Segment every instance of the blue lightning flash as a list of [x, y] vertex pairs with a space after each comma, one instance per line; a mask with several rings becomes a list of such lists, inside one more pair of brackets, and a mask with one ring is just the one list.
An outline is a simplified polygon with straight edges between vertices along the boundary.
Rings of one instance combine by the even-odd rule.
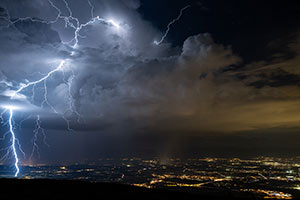
[[[77, 115], [78, 123], [81, 118], [80, 114], [75, 107], [75, 102], [71, 90], [75, 75], [74, 71], [71, 68], [71, 75], [66, 78], [64, 66], [68, 63], [69, 59], [60, 60], [58, 65], [46, 74], [43, 75], [40, 79], [20, 84], [18, 89], [12, 90], [7, 95], [12, 99], [17, 99], [20, 97], [27, 97], [21, 94], [26, 88], [32, 87], [32, 101], [34, 100], [35, 92], [35, 87], [39, 84], [44, 83], [44, 99], [39, 107], [44, 108], [47, 104], [54, 113], [61, 115], [67, 124], [68, 130], [72, 130], [70, 126], [70, 122], [65, 113], [69, 113]], [[70, 56], [74, 56], [79, 44], [79, 38], [85, 37], [80, 34], [84, 28], [99, 23], [110, 27], [119, 30], [123, 27], [117, 21], [110, 19], [105, 19], [95, 15], [94, 11], [94, 7], [91, 0], [86, 0], [90, 8], [90, 13], [91, 17], [90, 20], [81, 24], [79, 19], [73, 16], [73, 13], [67, 1], [68, 0], [62, 0], [69, 15], [64, 15], [60, 8], [50, 0], [47, 1], [50, 5], [57, 13], [56, 17], [52, 20], [48, 21], [31, 17], [19, 18], [15, 20], [12, 20], [8, 12], [6, 16], [1, 16], [0, 18], [4, 19], [9, 24], [5, 27], [15, 26], [16, 23], [29, 20], [29, 21], [41, 23], [49, 25], [55, 24], [61, 20], [64, 21], [65, 28], [71, 28], [74, 32], [73, 37], [68, 41], [61, 42], [73, 49]], [[13, 119], [14, 110], [18, 109], [17, 107], [10, 105], [8, 106], [2, 106], [5, 110], [0, 115], [0, 122], [5, 125], [9, 125], [9, 131], [4, 134], [3, 138], [0, 138], [0, 140], [4, 140], [10, 133], [11, 142], [7, 148], [0, 149], [0, 151], [6, 150], [6, 153], [0, 160], [6, 159], [9, 155], [13, 155], [14, 160], [15, 172], [14, 176], [17, 177], [20, 171], [18, 153], [22, 153], [25, 158], [25, 152], [22, 150], [19, 141], [16, 137], [14, 130], [14, 126], [15, 124]], [[63, 80], [68, 89], [68, 102], [69, 106], [65, 112], [59, 113], [50, 103], [47, 98], [48, 91], [47, 86], [47, 81], [53, 74], [59, 72], [63, 73]], [[39, 134], [42, 134], [44, 144], [49, 146], [46, 142], [46, 138], [45, 131], [42, 127], [41, 116], [37, 115], [35, 130], [33, 131], [34, 135], [33, 140], [33, 148], [30, 156], [30, 160], [35, 154], [39, 155], [38, 138]], [[167, 26], [167, 30], [159, 41], [154, 41], [154, 45], [160, 45], [166, 38], [173, 24], [179, 20], [183, 14], [183, 11], [189, 8], [191, 6], [186, 6], [180, 10], [178, 17], [171, 21]], [[8, 122], [4, 122], [3, 114], [9, 111], [9, 117]], [[13, 87], [12, 85], [8, 85], [9, 88]]]
[[164, 41], [168, 34], [171, 28], [171, 24], [172, 26], [175, 22], [179, 21], [183, 14], [183, 11], [191, 7], [192, 6], [188, 5], [186, 6], [180, 10], [180, 12], [178, 16], [176, 16], [178, 17], [174, 19], [167, 25], [167, 29], [163, 35], [160, 40], [157, 41], [156, 39], [153, 43], [156, 45], [159, 45]]
[[19, 169], [18, 164], [19, 160], [16, 150], [16, 144], [15, 146], [16, 140], [15, 133], [14, 133], [12, 121], [13, 115], [13, 108], [9, 108], [9, 123], [10, 131], [12, 138], [12, 143], [11, 148], [12, 148], [15, 160], [15, 165], [14, 163], [16, 170], [15, 175], [13, 176], [17, 177], [19, 173]]
[[[62, 43], [74, 49], [71, 53], [71, 55], [75, 55], [75, 50], [78, 46], [79, 41], [79, 37], [85, 37], [80, 35], [81, 30], [86, 27], [94, 24], [98, 22], [108, 26], [114, 27], [116, 29], [121, 29], [120, 24], [115, 21], [111, 19], [105, 19], [98, 16], [94, 17], [94, 7], [90, 0], [86, 0], [90, 7], [91, 18], [88, 22], [84, 23], [80, 23], [78, 18], [74, 17], [71, 9], [67, 1], [68, 0], [61, 0], [64, 2], [65, 6], [69, 13], [69, 16], [64, 16], [61, 11], [59, 7], [54, 4], [51, 0], [47, 0], [53, 9], [57, 11], [57, 14], [54, 20], [48, 21], [34, 18], [30, 17], [19, 18], [15, 20], [12, 20], [8, 12], [6, 17], [0, 17], [8, 22], [7, 29], [11, 26], [15, 26], [15, 24], [21, 21], [29, 20], [35, 22], [51, 25], [56, 23], [60, 20], [63, 20], [65, 23], [65, 28], [70, 28], [74, 30], [74, 37], [69, 41]], [[53, 74], [58, 72], [62, 72], [63, 76], [63, 80], [68, 87], [68, 99], [69, 107], [65, 112], [61, 114], [65, 120], [67, 124], [68, 130], [73, 131], [70, 127], [70, 120], [65, 116], [68, 111], [77, 115], [78, 123], [81, 117], [79, 113], [75, 108], [74, 101], [71, 91], [72, 84], [75, 74], [71, 69], [72, 74], [67, 80], [65, 76], [65, 72], [63, 67], [69, 59], [65, 59], [60, 61], [57, 67], [50, 71], [38, 80], [26, 83], [21, 83], [18, 89], [9, 91], [10, 92], [6, 94], [12, 99], [16, 99], [22, 96], [21, 92], [27, 88], [32, 87], [32, 95], [31, 99], [33, 100], [35, 95], [35, 88], [37, 84], [44, 83], [44, 100], [42, 101], [41, 108], [47, 105], [51, 108], [54, 113], [59, 114], [55, 109], [49, 102], [47, 98], [48, 91], [46, 82]], [[3, 115], [9, 110], [9, 118], [8, 122], [9, 126], [9, 132], [5, 133], [2, 139], [0, 138], [2, 140], [10, 133], [12, 142], [10, 146], [6, 148], [0, 149], [1, 150], [7, 150], [6, 154], [0, 159], [0, 161], [7, 158], [12, 152], [15, 161], [14, 165], [16, 170], [15, 177], [17, 177], [19, 173], [20, 169], [18, 165], [19, 159], [17, 152], [17, 148], [23, 155], [25, 158], [25, 154], [22, 150], [18, 140], [15, 135], [14, 130], [13, 111], [17, 108], [11, 105], [9, 106], [1, 106], [5, 109], [0, 115], [0, 120], [3, 125]], [[44, 145], [50, 146], [46, 142], [45, 130], [42, 128], [40, 116], [38, 114], [36, 121], [36, 127], [34, 131], [33, 146], [32, 152], [30, 156], [30, 161], [33, 156], [35, 152], [39, 155], [39, 148], [37, 143], [38, 135], [42, 133]]]
[[32, 159], [35, 153], [37, 154], [40, 159], [40, 156], [39, 145], [37, 144], [39, 135], [41, 134], [43, 138], [43, 145], [44, 143], [47, 147], [51, 146], [46, 142], [46, 136], [45, 131], [42, 127], [41, 124], [40, 115], [37, 115], [36, 124], [35, 128], [33, 132], [34, 132], [33, 142], [33, 146], [31, 154], [29, 158], [30, 161], [32, 161]]
[[[1, 119], [3, 119], [2, 115], [8, 111], [9, 111], [9, 118], [8, 120], [9, 132], [6, 133], [10, 133], [11, 137], [10, 142], [11, 140], [11, 144], [9, 147], [5, 148], [7, 151], [7, 152], [1, 160], [2, 160], [7, 157], [10, 153], [12, 153], [15, 161], [14, 163], [15, 169], [16, 170], [14, 176], [17, 177], [19, 173], [20, 170], [18, 165], [19, 161], [19, 158], [17, 152], [16, 146], [18, 145], [20, 151], [24, 154], [25, 153], [21, 150], [20, 145], [15, 135], [14, 128], [13, 115], [13, 111], [19, 108], [15, 107], [16, 106], [8, 106], [6, 105], [2, 107], [5, 109], [1, 114]], [[6, 134], [3, 136], [6, 137]]]

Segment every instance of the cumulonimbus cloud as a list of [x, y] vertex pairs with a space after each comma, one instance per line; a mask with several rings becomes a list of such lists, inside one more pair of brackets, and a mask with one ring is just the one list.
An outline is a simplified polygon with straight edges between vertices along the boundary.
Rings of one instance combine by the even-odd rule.
[[[66, 67], [73, 70], [75, 77], [72, 83], [71, 91], [77, 111], [86, 119], [84, 123], [91, 124], [97, 131], [97, 125], [102, 123], [114, 126], [125, 121], [135, 121], [134, 126], [166, 131], [183, 131], [201, 132], [214, 131], [225, 132], [269, 128], [279, 126], [297, 126], [300, 120], [299, 115], [299, 87], [295, 85], [284, 85], [268, 84], [261, 74], [266, 73], [270, 76], [268, 80], [274, 79], [274, 70], [281, 69], [298, 77], [299, 54], [288, 60], [276, 60], [272, 63], [253, 63], [247, 66], [243, 66], [241, 58], [233, 53], [231, 48], [215, 42], [210, 34], [200, 34], [187, 38], [182, 47], [180, 52], [167, 43], [157, 46], [153, 44], [154, 38], [161, 34], [156, 28], [142, 18], [136, 9], [140, 6], [138, 1], [100, 1], [95, 4], [94, 13], [106, 17], [110, 17], [118, 19], [124, 30], [120, 31], [113, 30], [106, 26], [100, 24], [88, 27], [84, 30], [75, 56], [71, 54], [71, 50], [61, 42], [69, 38], [73, 34], [60, 25], [41, 25], [37, 23], [18, 24], [13, 28], [3, 29], [0, 34], [0, 41], [1, 77], [0, 88], [3, 95], [8, 88], [15, 87], [27, 80], [33, 80], [40, 75], [35, 72], [46, 73], [62, 59], [70, 59]], [[47, 83], [49, 88], [48, 93], [50, 103], [58, 110], [64, 110], [68, 105], [67, 93], [69, 88], [63, 80], [61, 74], [54, 74]], [[44, 18], [48, 20], [53, 18], [48, 4], [42, 3], [35, 4], [31, 2], [27, 4], [22, 15], [29, 13], [37, 6], [45, 7], [45, 13], [37, 13], [36, 17]], [[14, 8], [11, 12], [12, 16], [17, 18], [17, 8], [11, 2], [5, 1], [5, 8]], [[87, 12], [79, 16], [81, 20], [87, 19], [90, 15], [88, 4], [86, 4]], [[289, 46], [294, 51], [299, 48], [299, 43], [295, 42]], [[75, 15], [79, 5], [73, 4]], [[41, 99], [37, 97], [34, 102], [40, 103]], [[30, 96], [30, 91], [25, 91], [24, 95]], [[100, 122], [95, 125], [95, 120]]]

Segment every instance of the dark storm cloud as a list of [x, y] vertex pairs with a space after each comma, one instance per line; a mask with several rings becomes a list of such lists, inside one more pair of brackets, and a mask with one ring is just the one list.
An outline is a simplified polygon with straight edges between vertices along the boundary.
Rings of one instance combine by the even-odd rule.
[[[139, 6], [139, 1], [98, 1], [94, 2], [94, 15], [100, 15], [109, 19], [117, 20], [116, 22], [122, 24], [122, 29], [117, 30], [99, 23], [94, 26], [90, 26], [83, 30], [80, 34], [86, 36], [86, 38], [81, 38], [80, 46], [76, 51], [76, 55], [71, 57], [71, 49], [61, 43], [62, 40], [67, 41], [74, 36], [74, 30], [65, 29], [62, 23], [50, 25], [45, 24], [28, 20], [18, 22], [13, 26], [6, 28], [8, 21], [2, 18], [1, 22], [3, 25], [1, 33], [1, 74], [2, 78], [1, 83], [1, 92], [4, 96], [8, 95], [22, 84], [38, 79], [58, 65], [61, 60], [65, 59], [69, 59], [65, 67], [67, 81], [69, 81], [71, 70], [75, 73], [76, 77], [72, 82], [71, 92], [75, 99], [75, 104], [83, 111], [84, 117], [93, 118], [101, 116], [100, 108], [94, 109], [90, 106], [86, 107], [86, 105], [93, 105], [96, 107], [102, 107], [97, 105], [99, 100], [94, 93], [99, 92], [106, 93], [114, 89], [121, 78], [128, 69], [136, 63], [148, 59], [165, 56], [171, 53], [167, 51], [169, 45], [167, 44], [157, 47], [152, 44], [153, 40], [159, 33], [149, 23], [142, 20], [136, 10]], [[14, 1], [2, 1], [1, 5], [7, 9], [0, 9], [5, 18], [8, 12], [12, 20], [22, 17], [30, 16], [38, 20], [51, 20], [55, 19], [57, 11], [51, 7], [47, 1], [25, 1], [17, 5]], [[69, 105], [68, 86], [64, 81], [61, 73], [56, 73], [47, 82], [49, 101], [54, 108], [61, 112], [67, 109]], [[35, 98], [31, 99], [32, 93], [32, 89], [27, 89], [17, 97], [27, 103], [30, 101], [39, 107], [43, 97], [43, 83], [36, 86]], [[87, 12], [78, 12], [81, 8], [81, 4], [72, 4], [70, 1], [70, 6], [74, 14], [79, 14], [79, 20], [83, 21], [90, 18], [90, 8], [87, 2], [84, 3]], [[62, 1], [54, 1], [61, 9], [63, 13], [67, 12]], [[37, 8], [44, 12], [32, 12]], [[19, 12], [21, 6], [24, 12]], [[57, 117], [61, 120], [60, 116]]]
[[60, 43], [60, 38], [57, 32], [51, 29], [52, 28], [48, 25], [37, 22], [25, 21], [21, 21], [16, 23], [15, 22], [15, 26], [20, 32], [25, 34], [26, 36], [24, 39], [29, 42], [31, 43], [35, 43], [40, 44], [47, 43], [51, 44]]
[[[138, 62], [126, 72], [124, 76], [107, 86], [98, 82], [90, 76], [83, 85], [77, 85], [81, 93], [80, 102], [81, 112], [87, 115], [92, 112], [101, 114], [100, 121], [107, 121], [120, 123], [124, 120], [131, 119], [133, 126], [155, 129], [163, 131], [186, 131], [199, 132], [216, 131], [225, 132], [256, 129], [280, 126], [295, 126], [299, 123], [298, 111], [299, 86], [283, 83], [277, 87], [272, 87], [265, 83], [263, 87], [254, 87], [257, 80], [264, 81], [264, 77], [252, 79], [255, 73], [246, 71], [247, 67], [240, 71], [228, 71], [223, 73], [222, 70], [229, 66], [238, 65], [243, 61], [233, 54], [230, 48], [215, 43], [209, 34], [202, 34], [188, 38], [185, 42], [180, 55], [157, 59], [144, 62]], [[299, 57], [287, 61], [273, 62], [278, 64], [289, 63], [287, 69], [298, 67], [294, 63]], [[270, 73], [272, 78], [276, 78], [268, 64], [251, 68], [267, 69], [264, 73]], [[242, 80], [237, 77], [242, 74], [246, 78]], [[96, 68], [93, 73], [98, 73]]]
[[[118, 98], [122, 97], [124, 108], [130, 108], [125, 117], [132, 115], [140, 118], [146, 127], [167, 131], [188, 131], [197, 132], [218, 131], [222, 132], [259, 129], [283, 126], [294, 127], [299, 123], [299, 84], [288, 84], [283, 80], [277, 80], [282, 84], [272, 85], [266, 83], [261, 87], [255, 87], [256, 81], [264, 81], [265, 77], [255, 75], [257, 71], [263, 71], [269, 75], [269, 80], [275, 79], [279, 76], [273, 72], [282, 68], [297, 77], [298, 62], [299, 56], [286, 60], [274, 60], [272, 64], [265, 63], [260, 65], [254, 63], [250, 68], [254, 71], [247, 71], [248, 66], [238, 71], [228, 71], [223, 73], [222, 69], [233, 65], [237, 65], [241, 62], [240, 58], [232, 54], [230, 48], [215, 44], [208, 34], [189, 37], [184, 44], [182, 54], [177, 57], [153, 61], [137, 65], [129, 70], [119, 86]], [[298, 46], [294, 41], [291, 45], [294, 51]], [[244, 79], [238, 79], [243, 74]]]
[[[82, 36], [75, 54], [71, 55], [72, 49], [61, 43], [74, 37], [74, 30], [65, 27], [63, 22], [51, 25], [28, 21], [16, 23], [15, 27], [5, 28], [0, 34], [1, 40], [0, 57], [1, 77], [0, 88], [3, 96], [30, 80], [35, 80], [57, 66], [61, 60], [68, 59], [64, 67], [67, 82], [71, 81], [70, 76], [73, 72], [75, 77], [72, 81], [71, 92], [76, 109], [83, 117], [85, 125], [81, 126], [74, 124], [74, 128], [94, 131], [119, 127], [125, 127], [131, 129], [142, 129], [183, 132], [227, 132], [283, 126], [293, 127], [299, 124], [299, 66], [299, 41], [293, 40], [289, 45], [290, 51], [296, 53], [293, 57], [282, 59], [275, 56], [272, 61], [259, 61], [243, 66], [243, 59], [233, 53], [231, 47], [216, 43], [210, 34], [197, 34], [186, 39], [182, 47], [174, 48], [168, 42], [157, 47], [152, 43], [163, 34], [141, 17], [137, 10], [140, 5], [140, 1], [115, 1], [91, 1], [94, 6], [94, 14], [120, 23], [121, 29], [99, 23], [87, 27], [80, 32]], [[15, 1], [2, 1], [0, 5], [6, 8], [13, 19], [28, 16], [46, 20], [54, 20], [58, 12], [46, 1], [23, 1], [19, 4]], [[49, 103], [57, 110], [63, 113], [69, 106], [68, 85], [63, 79], [62, 73], [56, 73], [47, 82]], [[88, 3], [84, 1], [76, 3], [69, 1], [73, 13], [82, 23], [87, 21], [92, 14]], [[53, 117], [49, 110], [47, 127], [60, 127], [61, 116]], [[37, 86], [34, 104], [40, 106], [43, 96], [43, 84]], [[30, 88], [23, 93], [22, 99], [28, 103], [32, 94]], [[68, 12], [62, 1], [53, 1], [67, 16]], [[1, 16], [6, 14], [5, 9], [0, 9]], [[124, 124], [130, 123], [130, 128]], [[286, 78], [291, 82], [284, 82]]]

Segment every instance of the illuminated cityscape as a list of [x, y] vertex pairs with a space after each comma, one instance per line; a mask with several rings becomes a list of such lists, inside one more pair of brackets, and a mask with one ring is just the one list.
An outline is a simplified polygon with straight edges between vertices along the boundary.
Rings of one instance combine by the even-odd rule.
[[[300, 196], [300, 157], [288, 158], [260, 157], [252, 159], [222, 158], [180, 159], [170, 159], [166, 161], [152, 160], [146, 160], [138, 158], [108, 159], [100, 159], [93, 164], [86, 165], [77, 163], [69, 166], [48, 166], [44, 165], [34, 166], [21, 166], [22, 179], [41, 179], [45, 178], [56, 179], [63, 179], [82, 180], [94, 182], [100, 182], [128, 184], [140, 187], [151, 188], [155, 188], [193, 192], [223, 195], [229, 193], [234, 196], [241, 197], [252, 196], [258, 198], [292, 199]], [[6, 177], [10, 172], [9, 166], [1, 166], [0, 176]]]

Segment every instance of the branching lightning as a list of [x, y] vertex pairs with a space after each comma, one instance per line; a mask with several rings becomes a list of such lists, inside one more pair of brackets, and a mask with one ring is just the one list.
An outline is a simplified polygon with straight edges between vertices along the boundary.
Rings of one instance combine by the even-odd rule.
[[[43, 83], [44, 89], [44, 99], [41, 104], [41, 108], [44, 108], [46, 105], [50, 107], [53, 112], [57, 114], [61, 114], [67, 123], [68, 130], [72, 130], [70, 126], [70, 120], [66, 118], [67, 113], [75, 114], [77, 117], [77, 121], [80, 122], [81, 117], [79, 112], [75, 108], [75, 103], [72, 94], [71, 90], [73, 81], [75, 77], [75, 74], [73, 70], [71, 70], [72, 73], [68, 79], [66, 79], [65, 74], [63, 67], [70, 59], [65, 59], [60, 61], [59, 65], [36, 81], [31, 81], [27, 83], [21, 83], [18, 89], [13, 91], [9, 95], [12, 100], [16, 98], [27, 88], [32, 87], [32, 93], [31, 100], [34, 101], [35, 92], [35, 88], [38, 84]], [[91, 25], [95, 24], [97, 22], [119, 29], [120, 25], [114, 21], [110, 19], [105, 19], [98, 16], [94, 17], [94, 7], [90, 0], [86, 0], [90, 7], [91, 19], [87, 22], [81, 24], [78, 18], [74, 17], [71, 9], [67, 1], [68, 0], [61, 0], [64, 2], [65, 6], [68, 11], [68, 16], [64, 16], [61, 11], [59, 7], [54, 4], [51, 0], [47, 0], [53, 9], [57, 11], [57, 14], [54, 20], [48, 21], [34, 18], [30, 17], [19, 18], [15, 20], [12, 20], [8, 12], [6, 17], [0, 17], [8, 22], [7, 29], [11, 26], [15, 26], [16, 23], [29, 20], [32, 22], [36, 22], [50, 25], [56, 23], [60, 20], [63, 20], [65, 24], [65, 28], [70, 28], [74, 30], [74, 35], [72, 39], [66, 42], [61, 42], [64, 44], [69, 46], [74, 49], [71, 53], [72, 57], [75, 53], [75, 49], [78, 48], [79, 38], [84, 37], [80, 35], [80, 31], [84, 28]], [[65, 112], [59, 113], [49, 102], [47, 97], [48, 93], [47, 84], [47, 80], [55, 73], [60, 71], [63, 75], [63, 79], [64, 83], [68, 86], [68, 102], [69, 106]], [[12, 151], [15, 162], [14, 165], [16, 170], [15, 177], [18, 176], [20, 170], [18, 165], [19, 159], [16, 148], [25, 156], [25, 154], [22, 150], [17, 138], [16, 137], [14, 132], [13, 121], [13, 116], [14, 106], [3, 106], [5, 110], [0, 114], [0, 118], [2, 126], [9, 124], [9, 132], [6, 132], [0, 140], [5, 140], [9, 133], [11, 134], [11, 145], [0, 150], [7, 150], [6, 154], [0, 159], [0, 161], [7, 159]], [[41, 123], [40, 115], [37, 115], [36, 123], [34, 133], [33, 142], [33, 146], [31, 154], [29, 159], [31, 160], [35, 153], [39, 155], [38, 138], [41, 133], [44, 145], [50, 146], [46, 143], [46, 139], [45, 130], [41, 127], [42, 121]], [[9, 118], [8, 122], [4, 122], [4, 119], [3, 115], [9, 110]]]
[[29, 158], [30, 162], [36, 152], [39, 158], [40, 157], [40, 153], [39, 149], [38, 140], [39, 135], [43, 136], [42, 137], [43, 144], [47, 146], [47, 147], [51, 147], [50, 146], [46, 141], [46, 137], [45, 130], [42, 128], [41, 123], [40, 115], [37, 115], [35, 128], [33, 132], [34, 134], [33, 141], [32, 139], [33, 146], [31, 154]]
[[[77, 122], [81, 122], [81, 115], [76, 109], [75, 101], [72, 95], [72, 84], [75, 78], [75, 73], [71, 68], [71, 76], [66, 77], [64, 66], [69, 65], [70, 58], [58, 61], [60, 63], [47, 73], [42, 75], [40, 79], [33, 81], [29, 81], [25, 83], [21, 83], [17, 89], [13, 90], [9, 95], [11, 99], [16, 99], [28, 88], [32, 88], [32, 93], [31, 100], [34, 101], [35, 95], [35, 89], [38, 84], [43, 84], [44, 91], [43, 100], [39, 107], [44, 108], [47, 106], [56, 114], [60, 114], [65, 121], [66, 121], [68, 130], [73, 130], [70, 126], [70, 119], [68, 119], [69, 114], [77, 116]], [[80, 23], [79, 19], [73, 15], [72, 9], [69, 5], [67, 0], [62, 0], [69, 14], [64, 15], [61, 9], [50, 0], [48, 0], [49, 5], [57, 12], [55, 18], [49, 21], [30, 17], [19, 18], [14, 20], [12, 20], [10, 15], [2, 16], [0, 18], [5, 20], [8, 24], [5, 28], [14, 27], [19, 22], [25, 21], [30, 20], [28, 21], [51, 25], [56, 23], [61, 20], [64, 21], [64, 26], [73, 30], [73, 37], [68, 41], [61, 42], [73, 49], [70, 56], [74, 56], [79, 44], [79, 38], [86, 37], [79, 34], [84, 28], [99, 23], [117, 29], [121, 29], [121, 25], [112, 19], [105, 19], [95, 15], [94, 11], [94, 7], [91, 0], [86, 0], [90, 8], [90, 13], [91, 17], [90, 20], [84, 23]], [[6, 159], [11, 155], [14, 159], [15, 175], [13, 176], [18, 177], [20, 170], [18, 153], [22, 153], [25, 158], [25, 153], [23, 151], [14, 131], [15, 125], [13, 118], [14, 116], [14, 112], [17, 108], [12, 105], [2, 106], [4, 109], [0, 114], [0, 121], [2, 126], [9, 126], [9, 131], [3, 134], [2, 138], [0, 140], [5, 141], [10, 134], [10, 142], [8, 146], [0, 149], [0, 151], [7, 151], [1, 159], [0, 157], [0, 162]], [[63, 80], [67, 87], [67, 102], [69, 106], [64, 112], [60, 112], [55, 109], [48, 100], [48, 95], [47, 80], [54, 74], [59, 72], [63, 74]], [[38, 139], [42, 138], [43, 143], [47, 146], [45, 130], [43, 129], [40, 115], [37, 115], [35, 122], [35, 128], [33, 132], [34, 134], [32, 141], [33, 145], [29, 159], [31, 160], [35, 154], [40, 155], [39, 144]], [[179, 21], [184, 11], [190, 7], [190, 4], [181, 9], [179, 15], [168, 24], [165, 32], [159, 41], [154, 41], [154, 45], [159, 45], [164, 42], [172, 26], [175, 22]], [[4, 114], [8, 113], [9, 117], [7, 121], [3, 120], [5, 119]], [[9, 88], [13, 87], [12, 85], [8, 85]]]
[[180, 12], [177, 18], [173, 19], [167, 26], [167, 29], [161, 39], [158, 41], [155, 40], [154, 43], [155, 45], [159, 45], [164, 41], [168, 34], [170, 30], [172, 25], [176, 22], [180, 20], [181, 16], [183, 15], [183, 11], [191, 7], [192, 6], [188, 5], [186, 6], [180, 10]]
[[[23, 155], [24, 157], [25, 153], [22, 150], [20, 146], [19, 142], [15, 135], [14, 129], [13, 112], [16, 107], [12, 106], [3, 106], [4, 110], [1, 114], [1, 119], [3, 119], [3, 115], [7, 112], [9, 112], [9, 118], [7, 122], [3, 124], [6, 124], [8, 123], [9, 129], [9, 131], [5, 133], [1, 139], [1, 140], [5, 140], [5, 139], [9, 133], [11, 135], [10, 142], [11, 144], [7, 147], [0, 149], [1, 150], [6, 150], [6, 152], [2, 158], [0, 159], [1, 161], [5, 159], [7, 159], [10, 154], [13, 154], [14, 160], [15, 171], [16, 169], [14, 176], [17, 177], [19, 173], [20, 170], [18, 165], [19, 161], [19, 158], [17, 152], [17, 148], [15, 147], [18, 147], [18, 149]], [[3, 123], [3, 121], [1, 122]]]
[[59, 65], [58, 67], [51, 71], [46, 75], [40, 79], [39, 80], [30, 82], [26, 84], [21, 84], [21, 86], [18, 90], [14, 91], [14, 92], [11, 97], [14, 98], [14, 96], [23, 91], [24, 89], [42, 82], [49, 78], [52, 74], [60, 70], [63, 66], [65, 62], [65, 60], [62, 60]]
[[19, 169], [18, 164], [19, 160], [16, 150], [16, 144], [15, 146], [16, 140], [15, 133], [14, 133], [12, 120], [13, 118], [13, 109], [11, 108], [9, 108], [9, 128], [12, 138], [11, 137], [12, 143], [11, 147], [14, 155], [15, 161], [15, 165], [14, 163], [16, 170], [15, 175], [13, 176], [17, 177], [19, 173]]
[[94, 18], [94, 7], [90, 0], [87, 0], [88, 3], [91, 9], [91, 17]]

